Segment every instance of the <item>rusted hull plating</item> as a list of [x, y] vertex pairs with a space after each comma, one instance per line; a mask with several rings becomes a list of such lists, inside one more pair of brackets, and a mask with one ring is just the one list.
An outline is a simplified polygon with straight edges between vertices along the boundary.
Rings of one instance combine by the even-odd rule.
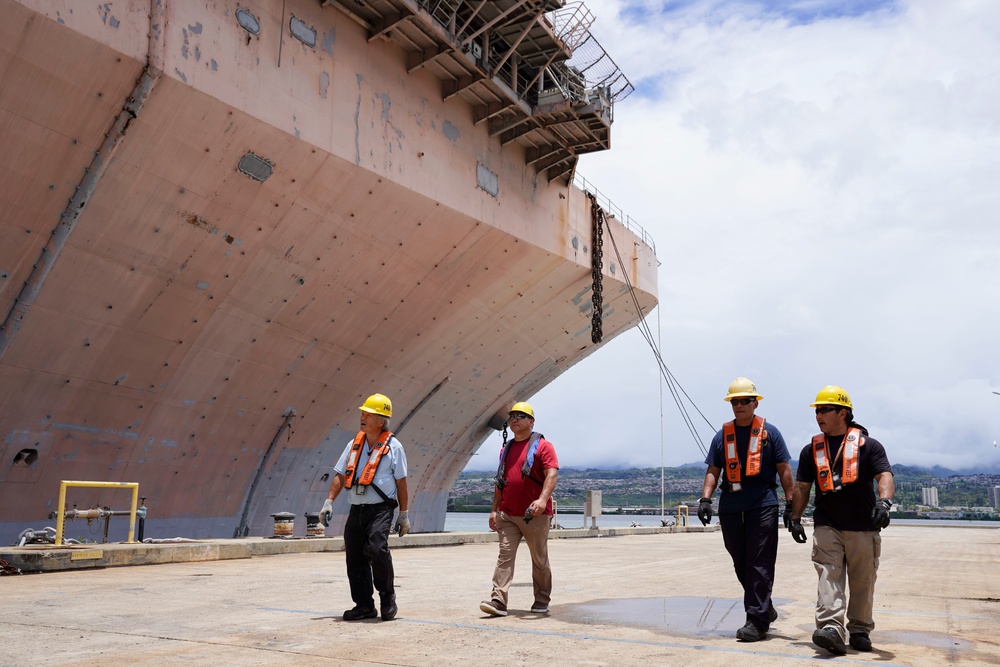
[[[0, 312], [5, 318], [0, 348], [0, 542], [11, 543], [26, 527], [40, 529], [56, 506], [60, 479], [137, 482], [149, 508], [146, 537], [270, 535], [273, 513], [317, 511], [337, 457], [357, 428], [357, 405], [376, 390], [393, 398], [393, 425], [408, 450], [414, 531], [441, 530], [452, 483], [513, 398], [529, 396], [597, 348], [590, 341], [590, 215], [587, 197], [561, 179], [550, 181], [526, 164], [526, 149], [515, 142], [503, 146], [460, 95], [443, 100], [441, 78], [420, 68], [408, 74], [406, 54], [342, 12], [313, 1], [263, 2], [135, 1], [83, 6], [69, 0], [0, 0]], [[639, 316], [623, 280], [627, 273], [644, 311], [655, 305], [656, 259], [653, 250], [611, 220], [624, 265], [606, 252], [604, 264], [604, 341], [636, 324]], [[108, 490], [80, 490], [67, 500], [71, 507], [124, 506], [128, 499]], [[289, 35], [290, 16], [315, 29], [314, 47]], [[249, 10], [261, 24], [252, 36], [234, 18], [238, 7]]]

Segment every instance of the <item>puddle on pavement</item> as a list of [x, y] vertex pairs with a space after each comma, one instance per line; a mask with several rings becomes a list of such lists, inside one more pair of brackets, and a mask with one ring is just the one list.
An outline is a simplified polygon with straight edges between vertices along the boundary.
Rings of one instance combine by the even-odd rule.
[[746, 622], [742, 599], [709, 598], [701, 597], [659, 597], [655, 598], [611, 599], [566, 606], [572, 608], [573, 617], [585, 623], [619, 625], [647, 628], [656, 631], [690, 635], [731, 635]]
[[876, 630], [875, 636], [887, 643], [891, 642], [916, 646], [922, 646], [957, 653], [972, 653], [975, 649], [975, 643], [942, 633], [932, 632], [904, 631], [887, 631], [883, 632]]
[[[653, 598], [608, 599], [579, 604], [560, 605], [560, 610], [570, 610], [574, 621], [593, 624], [639, 627], [669, 634], [695, 636], [715, 635], [732, 636], [746, 621], [742, 599], [691, 597], [659, 597]], [[876, 630], [876, 644], [895, 643], [925, 647], [954, 654], [970, 654], [975, 652], [977, 646], [972, 642], [942, 633], [930, 632]], [[779, 610], [784, 601], [775, 597], [774, 601]]]

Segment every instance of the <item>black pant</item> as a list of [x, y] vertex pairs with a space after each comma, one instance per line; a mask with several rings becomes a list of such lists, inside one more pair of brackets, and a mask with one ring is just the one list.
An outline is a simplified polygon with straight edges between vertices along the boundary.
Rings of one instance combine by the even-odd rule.
[[720, 513], [719, 518], [726, 549], [732, 558], [737, 577], [744, 590], [744, 606], [748, 620], [752, 620], [761, 631], [766, 631], [770, 625], [769, 615], [772, 607], [771, 596], [774, 580], [778, 538], [778, 506], [772, 506], [734, 513]]
[[369, 609], [374, 607], [373, 590], [378, 589], [383, 603], [387, 603], [394, 592], [394, 571], [388, 544], [388, 538], [395, 505], [389, 501], [374, 505], [352, 505], [346, 522], [344, 534], [347, 572], [353, 601], [361, 608]]

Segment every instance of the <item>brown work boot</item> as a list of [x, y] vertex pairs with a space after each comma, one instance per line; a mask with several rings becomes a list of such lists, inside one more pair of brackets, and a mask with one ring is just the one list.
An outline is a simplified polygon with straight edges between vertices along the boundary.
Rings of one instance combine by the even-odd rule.
[[481, 602], [480, 609], [485, 613], [496, 616], [507, 616], [507, 608], [505, 604], [498, 600], [494, 599]]

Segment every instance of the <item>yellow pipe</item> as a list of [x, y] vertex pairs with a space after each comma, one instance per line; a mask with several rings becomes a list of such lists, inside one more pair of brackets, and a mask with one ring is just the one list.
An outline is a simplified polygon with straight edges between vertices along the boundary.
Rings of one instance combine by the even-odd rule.
[[58, 505], [57, 524], [55, 543], [57, 546], [62, 545], [63, 530], [64, 526], [65, 514], [64, 510], [65, 506], [66, 486], [66, 482], [62, 481], [60, 485]]
[[110, 488], [127, 488], [132, 490], [132, 494], [129, 527], [126, 543], [133, 543], [138, 501], [138, 483], [126, 482], [84, 481], [72, 481], [62, 480], [60, 485], [55, 546], [61, 546], [63, 542], [63, 533], [65, 517], [65, 508], [66, 488], [71, 487]]
[[138, 502], [138, 484], [136, 483], [132, 489], [132, 496], [129, 520], [129, 526], [127, 536], [127, 543], [134, 543], [134, 535]]

